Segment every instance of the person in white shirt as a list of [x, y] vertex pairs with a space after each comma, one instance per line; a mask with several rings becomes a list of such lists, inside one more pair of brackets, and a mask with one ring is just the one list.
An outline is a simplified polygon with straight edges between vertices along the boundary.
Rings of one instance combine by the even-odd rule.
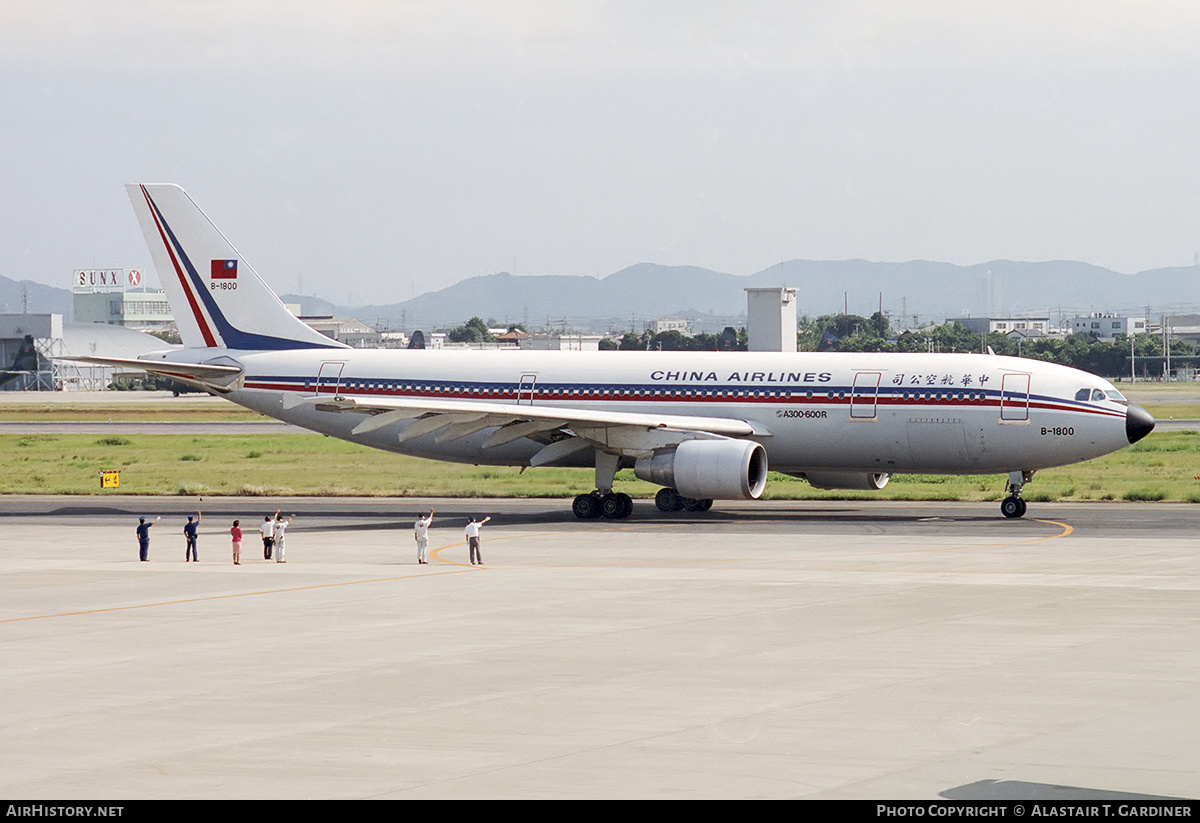
[[275, 558], [277, 563], [285, 563], [285, 536], [286, 530], [296, 515], [292, 514], [288, 519], [284, 520], [277, 513], [277, 518], [274, 525], [274, 548]]
[[418, 561], [419, 565], [428, 563], [428, 530], [432, 521], [434, 512], [432, 508], [427, 516], [419, 516], [414, 525], [414, 535], [417, 547]]
[[465, 528], [465, 534], [468, 540], [470, 559], [472, 565], [482, 565], [479, 549], [480, 541], [480, 529], [482, 525], [490, 521], [490, 516], [481, 521], [476, 521], [473, 517]]
[[[260, 532], [262, 536], [264, 555], [264, 560], [268, 560], [272, 559], [272, 552], [274, 540], [274, 518], [270, 515], [266, 515], [263, 523], [260, 527]], [[278, 510], [275, 515], [278, 516]]]

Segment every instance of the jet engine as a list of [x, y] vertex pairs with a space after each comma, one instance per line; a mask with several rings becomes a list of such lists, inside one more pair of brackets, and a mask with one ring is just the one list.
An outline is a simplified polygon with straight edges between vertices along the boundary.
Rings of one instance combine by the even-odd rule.
[[757, 499], [764, 489], [768, 470], [766, 452], [760, 444], [738, 439], [702, 440], [686, 440], [673, 449], [656, 450], [652, 456], [637, 458], [634, 475], [643, 480], [675, 489], [684, 497], [696, 499]]
[[837, 489], [877, 491], [886, 486], [890, 478], [890, 473], [864, 473], [825, 471], [810, 472], [798, 473], [794, 475], [806, 479], [814, 488], [826, 490]]

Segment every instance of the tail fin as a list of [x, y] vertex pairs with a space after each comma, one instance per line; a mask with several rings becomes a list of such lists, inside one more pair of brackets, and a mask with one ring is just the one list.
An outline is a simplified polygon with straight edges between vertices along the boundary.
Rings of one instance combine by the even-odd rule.
[[174, 185], [130, 185], [126, 186], [183, 341], [188, 348], [225, 348], [247, 350], [278, 350], [304, 348], [345, 348], [342, 344], [325, 337], [296, 318], [237, 252], [181, 187]]

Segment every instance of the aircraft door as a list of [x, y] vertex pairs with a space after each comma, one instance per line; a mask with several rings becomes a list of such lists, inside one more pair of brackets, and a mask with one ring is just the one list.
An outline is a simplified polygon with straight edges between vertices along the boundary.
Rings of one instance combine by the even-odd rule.
[[340, 392], [340, 382], [345, 362], [323, 362], [320, 367], [317, 379], [316, 390], [317, 395], [330, 395], [337, 396]]
[[1029, 417], [1030, 374], [1026, 373], [1007, 373], [1002, 376], [1001, 407], [1001, 421], [1027, 421]]
[[850, 415], [852, 419], [875, 419], [877, 412], [877, 402], [879, 386], [882, 376], [880, 372], [857, 372], [855, 376], [851, 396]]
[[533, 399], [536, 383], [537, 374], [523, 374], [520, 379], [517, 395], [517, 405], [533, 405]]

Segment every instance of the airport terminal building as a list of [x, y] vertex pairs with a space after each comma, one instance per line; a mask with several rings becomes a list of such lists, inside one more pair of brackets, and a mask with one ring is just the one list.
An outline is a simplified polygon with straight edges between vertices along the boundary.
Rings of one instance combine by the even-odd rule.
[[174, 326], [173, 317], [164, 292], [160, 290], [151, 290], [143, 285], [141, 271], [134, 269], [80, 269], [73, 272], [73, 309], [75, 323], [99, 323], [147, 331], [158, 331]]

